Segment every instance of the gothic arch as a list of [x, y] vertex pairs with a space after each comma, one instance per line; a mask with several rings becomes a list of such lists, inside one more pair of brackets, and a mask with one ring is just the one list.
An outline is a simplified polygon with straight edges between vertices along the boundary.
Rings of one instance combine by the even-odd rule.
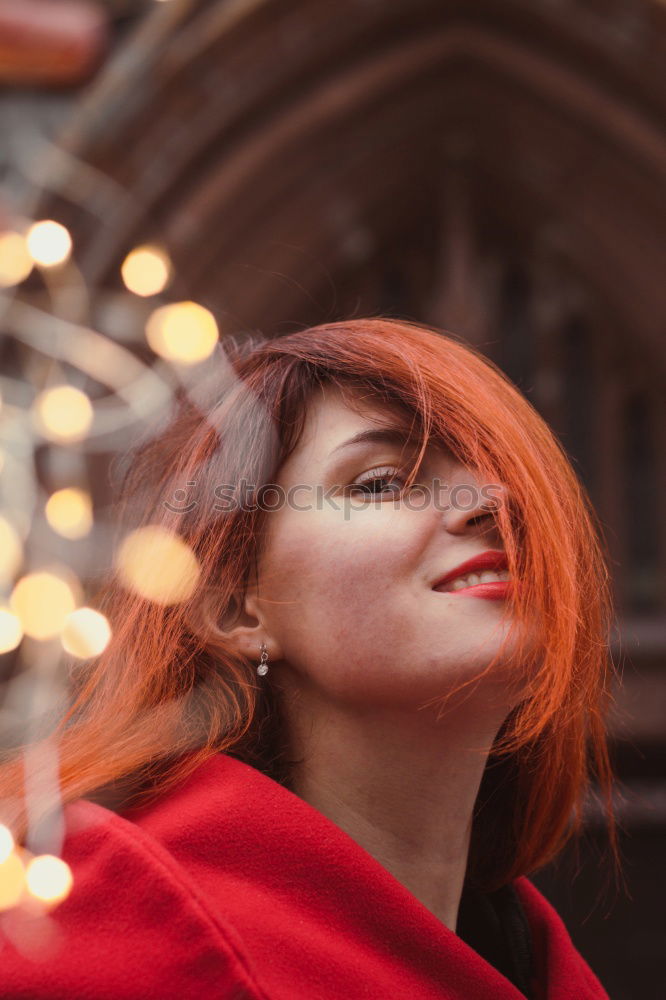
[[[322, 319], [381, 311], [411, 315], [463, 333], [509, 369], [564, 438], [601, 506], [619, 564], [629, 564], [633, 542], [617, 484], [626, 475], [621, 440], [632, 393], [643, 395], [653, 442], [655, 478], [666, 476], [658, 434], [665, 363], [663, 319], [666, 303], [666, 231], [663, 61], [666, 35], [666, 8], [654, 2], [571, 0], [456, 0], [345, 0], [332, 9], [328, 0], [174, 0], [157, 8], [95, 84], [62, 143], [67, 152], [50, 205], [74, 228], [85, 278], [100, 296], [119, 286], [118, 267], [127, 250], [146, 239], [164, 240], [176, 264], [175, 297], [194, 297], [216, 310], [224, 333], [259, 328], [272, 335]], [[588, 375], [590, 428], [581, 435], [571, 416], [585, 410]], [[657, 574], [664, 570], [666, 543], [662, 536]], [[84, 186], [78, 160], [89, 165]]]

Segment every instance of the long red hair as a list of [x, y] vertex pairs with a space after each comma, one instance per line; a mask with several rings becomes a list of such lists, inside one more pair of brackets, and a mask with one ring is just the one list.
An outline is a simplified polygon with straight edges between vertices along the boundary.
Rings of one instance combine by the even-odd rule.
[[[612, 845], [616, 844], [611, 802], [612, 782], [605, 728], [613, 670], [608, 641], [612, 618], [609, 575], [600, 527], [588, 498], [557, 439], [531, 405], [493, 363], [457, 338], [415, 322], [375, 317], [319, 325], [275, 339], [220, 345], [194, 388], [180, 394], [172, 419], [128, 455], [119, 502], [119, 535], [141, 525], [158, 524], [180, 536], [197, 556], [201, 573], [195, 592], [183, 602], [168, 605], [152, 602], [128, 589], [118, 574], [111, 572], [95, 603], [110, 619], [114, 637], [103, 654], [72, 670], [72, 697], [43, 744], [58, 749], [61, 801], [89, 796], [119, 807], [159, 795], [214, 753], [228, 751], [288, 783], [288, 764], [281, 750], [279, 706], [268, 684], [257, 685], [256, 665], [234, 651], [223, 630], [237, 614], [261, 544], [264, 510], [216, 510], [213, 500], [218, 484], [274, 482], [279, 468], [298, 442], [313, 389], [328, 383], [400, 408], [409, 415], [424, 450], [431, 439], [445, 444], [467, 468], [505, 487], [507, 500], [494, 510], [517, 590], [510, 609], [519, 636], [523, 625], [538, 629], [537, 658], [519, 641], [514, 666], [526, 694], [507, 719], [492, 747], [475, 810], [467, 878], [488, 891], [546, 864], [581, 826], [583, 799], [593, 778], [604, 794]], [[20, 804], [9, 820], [19, 837], [26, 831], [21, 754], [15, 750], [0, 769], [0, 799]], [[197, 482], [197, 505], [176, 511], [165, 503], [189, 482]]]

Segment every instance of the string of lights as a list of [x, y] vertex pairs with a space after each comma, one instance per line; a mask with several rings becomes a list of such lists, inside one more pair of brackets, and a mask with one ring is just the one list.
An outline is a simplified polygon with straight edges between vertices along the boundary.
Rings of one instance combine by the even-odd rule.
[[[5, 684], [0, 719], [0, 737], [6, 746], [8, 734], [19, 732], [24, 758], [26, 806], [29, 818], [41, 796], [58, 800], [58, 747], [39, 732], [40, 721], [67, 698], [65, 659], [84, 662], [100, 655], [112, 639], [112, 625], [104, 614], [86, 601], [86, 582], [102, 551], [126, 587], [157, 603], [172, 604], [189, 598], [200, 575], [196, 557], [184, 540], [158, 524], [130, 530], [113, 552], [110, 548], [112, 512], [95, 508], [86, 459], [96, 452], [123, 449], [138, 431], [157, 426], [173, 404], [176, 388], [193, 389], [198, 365], [212, 357], [219, 342], [219, 330], [213, 313], [195, 301], [169, 301], [166, 297], [175, 274], [167, 249], [157, 244], [136, 245], [125, 257], [120, 268], [124, 315], [143, 318], [141, 338], [151, 357], [145, 360], [118, 338], [70, 316], [91, 303], [77, 264], [75, 240], [65, 225], [53, 218], [5, 218], [0, 237], [0, 327], [4, 340], [13, 340], [20, 367], [0, 376], [0, 653], [13, 653], [19, 667]], [[45, 833], [43, 824], [32, 823], [24, 843], [17, 843], [9, 826], [0, 824], [0, 911], [20, 906], [48, 921], [48, 914], [72, 892], [72, 873], [62, 857], [63, 825], [57, 809]], [[107, 388], [106, 395], [93, 395], [85, 386], [92, 381]], [[46, 289], [48, 304], [33, 291], [35, 283]], [[77, 309], [72, 310], [68, 290], [77, 293]], [[131, 307], [142, 300], [150, 306], [147, 311]]]

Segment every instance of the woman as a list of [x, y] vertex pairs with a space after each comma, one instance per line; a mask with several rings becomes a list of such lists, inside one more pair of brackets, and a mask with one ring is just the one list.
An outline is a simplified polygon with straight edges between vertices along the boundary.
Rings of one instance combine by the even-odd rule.
[[[373, 318], [324, 325], [221, 353], [181, 403], [171, 422], [135, 451], [123, 486], [122, 535], [156, 524], [185, 541], [197, 560], [196, 584], [180, 600], [150, 599], [135, 589], [121, 562], [99, 602], [115, 629], [108, 651], [73, 674], [76, 695], [48, 745], [57, 741], [66, 836], [62, 853], [75, 877], [70, 897], [41, 921], [17, 908], [6, 913], [0, 992], [3, 997], [199, 997], [325, 1000], [368, 997], [576, 1000], [607, 997], [551, 907], [524, 876], [551, 860], [580, 825], [582, 798], [593, 773], [610, 801], [611, 780], [603, 722], [612, 670], [607, 649], [610, 609], [608, 577], [592, 509], [561, 448], [538, 414], [494, 365], [461, 341], [417, 323]], [[47, 824], [34, 824], [35, 803], [10, 817], [16, 835], [43, 845]], [[19, 803], [20, 764], [5, 765], [1, 798]], [[43, 798], [40, 815], [54, 815]]]

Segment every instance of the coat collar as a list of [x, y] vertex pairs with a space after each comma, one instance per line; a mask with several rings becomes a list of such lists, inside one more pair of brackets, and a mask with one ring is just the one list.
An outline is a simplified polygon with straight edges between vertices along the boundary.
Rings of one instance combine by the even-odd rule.
[[[149, 805], [124, 816], [163, 846], [196, 884], [220, 919], [232, 924], [268, 996], [283, 999], [402, 995], [418, 1000], [524, 1000], [524, 993], [446, 926], [368, 852], [328, 818], [273, 779], [227, 754], [217, 754], [199, 767], [180, 785]], [[603, 988], [574, 947], [558, 915], [528, 879], [520, 878], [513, 885], [526, 914], [534, 944], [534, 1000], [608, 1000]]]

